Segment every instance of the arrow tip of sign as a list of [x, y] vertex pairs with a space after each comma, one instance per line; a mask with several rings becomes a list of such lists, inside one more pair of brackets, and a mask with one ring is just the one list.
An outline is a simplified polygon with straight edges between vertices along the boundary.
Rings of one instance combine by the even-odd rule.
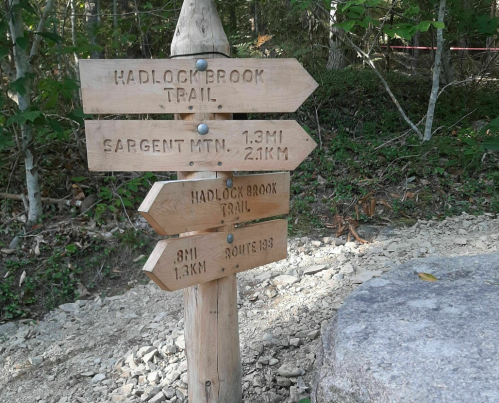
[[167, 287], [151, 272], [146, 272], [146, 275], [163, 290], [166, 291], [172, 291]]
[[143, 268], [143, 271], [147, 273], [145, 274], [151, 273], [153, 272], [158, 262], [161, 257], [167, 246], [168, 242], [167, 240], [161, 240], [163, 241], [159, 241], [146, 262]]

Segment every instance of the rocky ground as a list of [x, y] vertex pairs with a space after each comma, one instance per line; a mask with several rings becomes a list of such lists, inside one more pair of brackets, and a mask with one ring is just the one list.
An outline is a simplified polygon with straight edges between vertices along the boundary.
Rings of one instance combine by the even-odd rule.
[[[464, 215], [440, 221], [420, 221], [411, 228], [383, 228], [371, 244], [361, 244], [334, 238], [313, 239], [301, 238], [289, 240], [289, 259], [239, 274], [239, 315], [243, 369], [244, 402], [296, 402], [309, 396], [316, 350], [321, 330], [331, 318], [349, 293], [359, 284], [411, 259], [432, 256], [474, 255], [499, 250], [499, 219], [491, 215], [476, 217]], [[0, 325], [0, 401], [7, 403], [36, 402], [40, 403], [141, 402], [187, 402], [187, 366], [184, 349], [182, 292], [164, 293], [153, 283], [144, 286], [137, 286], [123, 295], [104, 299], [98, 298], [63, 305], [46, 315], [43, 321], [35, 322], [28, 320]]]

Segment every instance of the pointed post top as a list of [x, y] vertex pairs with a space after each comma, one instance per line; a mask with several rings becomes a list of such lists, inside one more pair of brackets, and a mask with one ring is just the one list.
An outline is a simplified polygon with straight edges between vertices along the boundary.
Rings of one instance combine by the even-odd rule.
[[[229, 43], [226, 35], [224, 31], [213, 0], [184, 0], [171, 45], [171, 55], [179, 55], [206, 52], [220, 52], [229, 55], [230, 51]], [[220, 55], [206, 54], [206, 57], [200, 55], [200, 57], [207, 58], [212, 58], [221, 57]]]

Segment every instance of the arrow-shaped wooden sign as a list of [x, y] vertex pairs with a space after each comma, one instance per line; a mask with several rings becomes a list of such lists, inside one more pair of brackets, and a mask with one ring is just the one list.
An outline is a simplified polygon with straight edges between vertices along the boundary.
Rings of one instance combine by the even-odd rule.
[[[152, 280], [164, 290], [172, 291], [213, 280], [287, 258], [287, 220], [275, 220], [267, 222], [249, 225], [245, 227], [237, 228], [231, 232], [216, 232], [165, 240], [159, 242], [150, 256], [143, 269]], [[232, 242], [227, 241], [230, 233], [233, 237]]]
[[250, 221], [289, 213], [290, 179], [289, 173], [276, 173], [233, 177], [229, 179], [201, 179], [159, 182], [155, 183], [139, 208], [139, 212], [160, 235], [172, 235]]
[[273, 121], [250, 120], [246, 121], [204, 121], [209, 131], [204, 135], [198, 134], [198, 125], [202, 122], [186, 121], [148, 120], [101, 120], [99, 121], [85, 121], [87, 144], [88, 163], [90, 171], [253, 171], [294, 170], [316, 146], [315, 141], [294, 121], [277, 120]]
[[179, 113], [203, 113], [214, 112], [221, 113], [244, 112], [294, 112], [312, 93], [319, 86], [296, 59], [228, 59], [218, 58], [207, 60], [208, 65], [206, 71], [199, 71], [196, 67], [196, 59], [147, 60], [80, 60], [79, 66], [84, 113], [106, 114]]

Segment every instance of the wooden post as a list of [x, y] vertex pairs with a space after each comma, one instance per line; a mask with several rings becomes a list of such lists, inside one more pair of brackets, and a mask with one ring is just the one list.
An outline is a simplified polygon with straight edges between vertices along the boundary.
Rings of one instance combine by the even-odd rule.
[[[242, 403], [242, 371], [239, 340], [237, 300], [237, 284], [235, 274], [220, 279], [184, 289], [184, 309], [186, 352], [188, 367], [188, 379], [189, 401], [195, 403]], [[176, 56], [204, 52], [219, 52], [228, 55], [230, 51], [229, 43], [212, 0], [185, 0], [183, 4], [171, 46], [171, 55]], [[190, 120], [232, 120], [232, 114], [177, 114], [175, 119]], [[232, 172], [178, 172], [178, 179], [210, 178], [232, 177]], [[182, 58], [207, 59], [224, 56], [210, 53], [197, 56], [186, 56]]]

